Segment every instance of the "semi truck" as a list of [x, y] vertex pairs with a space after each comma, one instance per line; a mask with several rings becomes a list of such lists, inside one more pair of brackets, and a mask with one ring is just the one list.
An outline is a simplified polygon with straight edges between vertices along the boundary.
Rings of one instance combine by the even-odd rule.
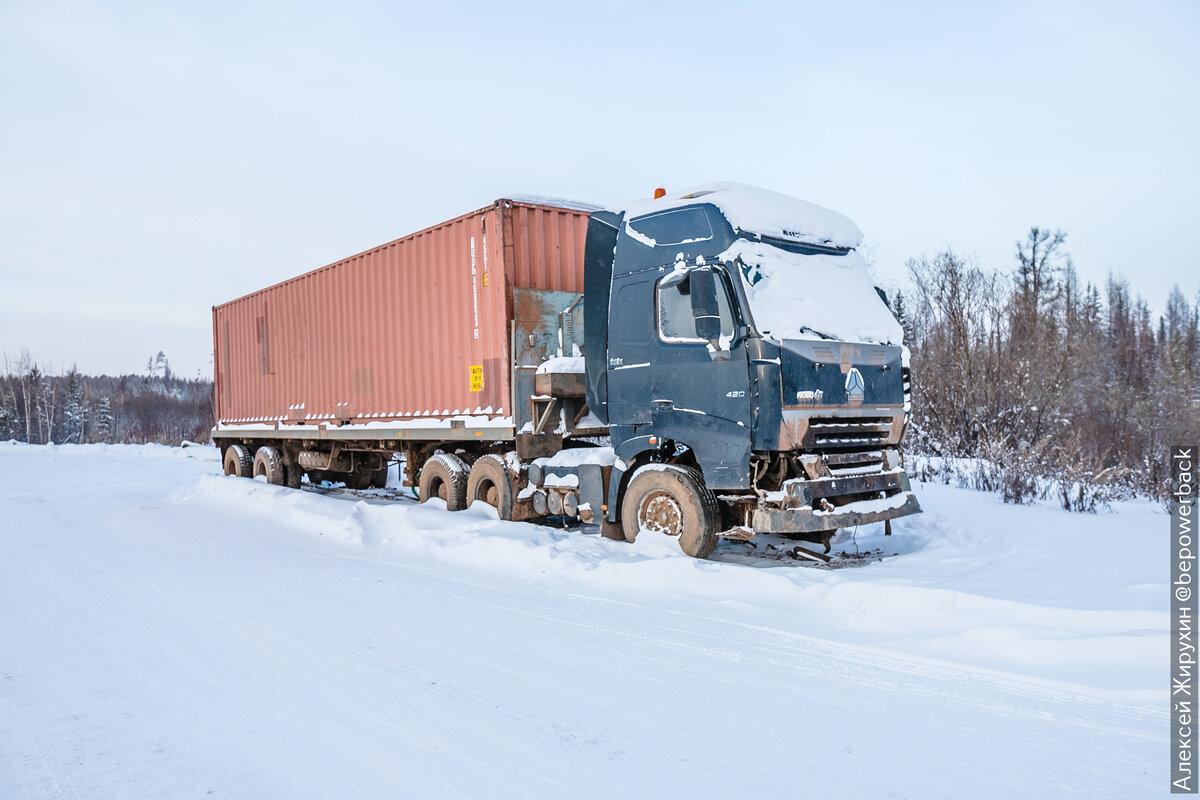
[[288, 486], [334, 481], [356, 489], [384, 485], [394, 453], [403, 455], [403, 481], [422, 502], [437, 500], [452, 512], [485, 502], [504, 520], [572, 519], [595, 524], [607, 538], [633, 541], [645, 530], [674, 537], [687, 555], [706, 559], [724, 537], [745, 542], [768, 532], [825, 545], [839, 529], [919, 513], [901, 455], [911, 388], [902, 332], [858, 250], [863, 235], [849, 218], [780, 193], [739, 184], [714, 183], [612, 208], [540, 197], [514, 196], [213, 308], [215, 424], [212, 434], [227, 474]]

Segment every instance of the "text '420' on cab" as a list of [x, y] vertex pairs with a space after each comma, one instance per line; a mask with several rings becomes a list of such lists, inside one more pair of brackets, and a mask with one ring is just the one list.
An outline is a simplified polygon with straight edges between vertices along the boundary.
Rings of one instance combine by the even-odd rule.
[[423, 501], [438, 498], [451, 511], [486, 501], [505, 519], [574, 518], [599, 524], [604, 536], [631, 540], [644, 530], [669, 534], [689, 556], [708, 557], [722, 536], [745, 540], [767, 531], [827, 543], [837, 529], [919, 512], [899, 455], [910, 387], [901, 331], [857, 252], [862, 233], [842, 215], [784, 195], [738, 184], [717, 183], [613, 209], [545, 198], [511, 197], [213, 309], [217, 422], [213, 434], [228, 473], [298, 488], [308, 481], [342, 481], [353, 489], [382, 484], [394, 452], [405, 454], [405, 480]]

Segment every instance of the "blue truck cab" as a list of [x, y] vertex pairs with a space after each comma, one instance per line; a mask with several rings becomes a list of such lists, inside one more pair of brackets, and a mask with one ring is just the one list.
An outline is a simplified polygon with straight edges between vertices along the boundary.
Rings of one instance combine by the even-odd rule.
[[[583, 303], [586, 403], [592, 415], [606, 426], [614, 456], [602, 497], [591, 497], [589, 505], [604, 509], [603, 522], [621, 526], [627, 539], [648, 527], [679, 536], [687, 524], [716, 526], [698, 537], [681, 537], [685, 549], [706, 556], [720, 535], [746, 539], [764, 531], [827, 539], [839, 528], [894, 518], [920, 511], [900, 459], [908, 387], [899, 328], [854, 249], [862, 234], [843, 216], [776, 194], [735, 184], [713, 184], [629, 208], [593, 212], [587, 233]], [[659, 474], [649, 500], [634, 496], [638, 472], [681, 473], [680, 490]], [[704, 496], [693, 507], [715, 506], [715, 513], [689, 521], [685, 502], [665, 495], [695, 490]], [[760, 231], [753, 227], [757, 215], [765, 219]]]

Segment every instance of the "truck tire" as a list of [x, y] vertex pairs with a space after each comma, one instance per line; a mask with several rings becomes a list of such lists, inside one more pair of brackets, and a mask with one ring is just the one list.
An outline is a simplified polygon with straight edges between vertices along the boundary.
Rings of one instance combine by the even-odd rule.
[[654, 464], [641, 467], [634, 473], [625, 492], [621, 510], [622, 524], [626, 540], [633, 543], [641, 529], [653, 530], [677, 537], [681, 548], [687, 555], [702, 559], [707, 558], [717, 546], [720, 515], [718, 502], [697, 470], [683, 466]]
[[369, 488], [377, 488], [382, 489], [386, 488], [388, 475], [388, 466], [386, 463], [382, 469], [372, 472], [369, 484]]
[[471, 467], [467, 482], [466, 497], [467, 506], [478, 500], [495, 507], [500, 519], [510, 521], [514, 519], [516, 501], [516, 491], [512, 475], [503, 457], [495, 454], [488, 454], [477, 459]]
[[247, 478], [253, 477], [253, 456], [247, 447], [241, 444], [232, 444], [225, 451], [223, 462], [225, 475]]
[[303, 469], [296, 464], [285, 465], [285, 484], [288, 488], [295, 489], [300, 489], [304, 472]]
[[373, 471], [358, 469], [349, 473], [342, 473], [339, 478], [344, 482], [347, 488], [355, 490], [362, 490], [371, 488], [372, 484]]
[[265, 476], [268, 483], [275, 485], [285, 485], [285, 467], [282, 456], [274, 446], [262, 446], [257, 449], [253, 462], [253, 477]]
[[447, 510], [458, 511], [466, 508], [468, 468], [462, 460], [454, 455], [443, 453], [435, 453], [424, 464], [421, 471], [419, 483], [420, 502], [424, 503], [434, 497], [439, 497], [445, 501]]

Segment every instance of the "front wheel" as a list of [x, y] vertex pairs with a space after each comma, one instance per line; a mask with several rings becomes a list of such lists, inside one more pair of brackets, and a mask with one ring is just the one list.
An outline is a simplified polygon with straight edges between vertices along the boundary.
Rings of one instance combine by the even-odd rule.
[[678, 538], [680, 548], [689, 556], [703, 559], [708, 557], [717, 546], [720, 515], [717, 499], [705, 484], [702, 476], [696, 469], [675, 465], [649, 464], [638, 469], [629, 482], [621, 507], [622, 524], [626, 540], [633, 542], [641, 530], [658, 532]]

